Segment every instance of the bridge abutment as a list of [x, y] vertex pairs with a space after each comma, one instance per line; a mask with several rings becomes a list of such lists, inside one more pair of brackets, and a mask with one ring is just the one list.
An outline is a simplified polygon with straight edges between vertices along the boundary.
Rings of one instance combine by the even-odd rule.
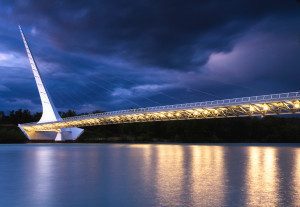
[[42, 131], [32, 131], [34, 130], [29, 131], [25, 130], [22, 126], [22, 124], [19, 124], [18, 126], [29, 140], [33, 140], [50, 141], [61, 141], [59, 142], [66, 141], [73, 141], [77, 139], [84, 131], [84, 129], [74, 127], [72, 128], [64, 128], [56, 130]]

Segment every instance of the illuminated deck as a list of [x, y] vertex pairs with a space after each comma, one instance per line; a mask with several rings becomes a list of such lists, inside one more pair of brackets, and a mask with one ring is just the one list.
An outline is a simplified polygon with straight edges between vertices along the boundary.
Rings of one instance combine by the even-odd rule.
[[288, 93], [274, 94], [267, 95], [228, 99], [211, 101], [162, 106], [115, 111], [93, 114], [65, 118], [61, 121], [50, 122], [46, 123], [33, 123], [21, 124], [21, 125], [25, 131], [49, 131], [58, 130], [62, 128], [102, 125], [127, 123], [144, 122], [197, 119], [222, 118], [234, 117], [257, 116], [288, 114], [295, 114], [300, 112], [300, 92], [292, 92]]

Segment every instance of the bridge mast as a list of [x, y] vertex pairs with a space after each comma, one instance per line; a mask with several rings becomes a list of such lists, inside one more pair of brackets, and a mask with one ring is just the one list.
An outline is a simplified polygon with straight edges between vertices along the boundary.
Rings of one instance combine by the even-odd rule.
[[[24, 34], [20, 25], [19, 24], [19, 28], [22, 38], [32, 70], [41, 100], [43, 111], [41, 119], [38, 122], [39, 124], [58, 121], [63, 121], [56, 109], [53, 103], [49, 93], [46, 88], [43, 81], [39, 70], [33, 57]], [[75, 127], [56, 129], [58, 130], [27, 131], [23, 128], [21, 124], [19, 124], [19, 127], [30, 140], [51, 140], [60, 141], [71, 140], [75, 140], [83, 133], [83, 129]]]
[[41, 118], [38, 123], [42, 123], [54, 121], [58, 121], [62, 120], [62, 119], [57, 111], [45, 86], [44, 85], [43, 81], [38, 68], [33, 57], [25, 36], [20, 25], [19, 24], [19, 28], [27, 54], [32, 70], [41, 100], [43, 111], [42, 117]]

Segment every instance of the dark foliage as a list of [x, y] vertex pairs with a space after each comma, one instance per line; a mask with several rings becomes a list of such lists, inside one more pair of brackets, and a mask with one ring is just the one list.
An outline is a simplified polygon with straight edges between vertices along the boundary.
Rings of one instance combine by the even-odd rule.
[[[219, 119], [199, 120], [177, 121], [141, 123], [125, 124], [101, 126], [85, 127], [85, 132], [78, 140], [78, 142], [300, 142], [300, 118], [274, 117], [269, 117], [261, 118], [253, 117], [251, 118], [241, 118]], [[31, 113], [29, 110], [21, 110], [13, 111], [7, 114], [0, 112], [0, 143], [26, 142], [26, 138], [17, 126], [18, 123], [36, 122], [41, 117], [41, 113]], [[77, 115], [75, 111], [71, 110], [59, 113], [64, 117], [73, 116]]]
[[85, 132], [79, 140], [80, 142], [93, 141], [112, 142], [116, 141], [121, 142], [199, 142], [300, 142], [300, 118], [288, 118], [266, 117], [264, 118], [242, 118], [220, 119], [199, 120], [177, 121], [163, 122], [141, 123], [114, 125], [86, 127]]

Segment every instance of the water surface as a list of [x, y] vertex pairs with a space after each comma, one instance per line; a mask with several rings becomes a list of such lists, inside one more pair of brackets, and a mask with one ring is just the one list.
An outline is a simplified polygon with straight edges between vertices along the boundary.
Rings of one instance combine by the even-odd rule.
[[247, 145], [179, 145], [157, 144], [28, 144], [24, 145], [0, 145], [0, 206], [56, 206], [180, 206], [300, 206], [300, 148], [292, 145], [253, 146]]

